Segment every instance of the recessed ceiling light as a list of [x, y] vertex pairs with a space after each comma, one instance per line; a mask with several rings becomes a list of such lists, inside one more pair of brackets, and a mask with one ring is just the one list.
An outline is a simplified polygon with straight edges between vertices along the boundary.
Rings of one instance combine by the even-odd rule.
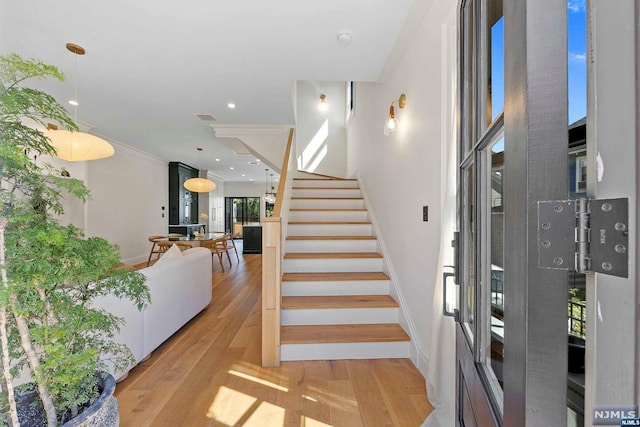
[[231, 102], [227, 104], [228, 108], [233, 109], [237, 108], [236, 107], [236, 104], [235, 103], [231, 103]]
[[247, 175], [243, 174], [242, 173], [242, 177], [245, 177]]
[[344, 46], [348, 45], [351, 41], [352, 36], [350, 32], [346, 31], [343, 31], [338, 33], [336, 37], [339, 44], [343, 45]]
[[235, 168], [234, 167], [230, 167], [230, 170], [234, 170]]
[[80, 104], [77, 101], [72, 99], [73, 100], [69, 100], [68, 103], [73, 106], [77, 106]]
[[215, 161], [219, 162], [221, 160], [219, 158], [215, 158]]

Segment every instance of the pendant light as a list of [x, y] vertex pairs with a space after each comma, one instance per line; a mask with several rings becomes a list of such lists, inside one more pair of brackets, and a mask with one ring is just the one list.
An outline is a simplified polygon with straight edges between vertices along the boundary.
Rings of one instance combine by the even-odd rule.
[[[79, 131], [71, 131], [63, 129], [57, 129], [57, 127], [50, 125], [45, 133], [56, 152], [55, 156], [64, 160], [72, 162], [94, 160], [111, 157], [115, 151], [112, 145], [104, 139], [88, 133]], [[85, 49], [77, 44], [67, 43], [66, 48], [75, 55], [75, 71], [77, 75], [77, 55], [85, 55]], [[77, 96], [77, 79], [74, 74], [74, 99], [68, 102], [74, 106], [74, 121], [77, 125], [77, 109], [78, 105]]]
[[[184, 188], [192, 192], [203, 193], [207, 193], [213, 191], [216, 187], [215, 183], [209, 179], [197, 177], [186, 180], [183, 184]], [[203, 149], [199, 147], [197, 149], [199, 153], [198, 159], [200, 163], [200, 154]]]
[[[276, 197], [274, 193], [273, 192], [273, 186], [271, 186], [271, 192], [269, 192], [268, 185], [268, 173], [269, 169], [265, 169], [265, 194], [264, 198], [266, 203], [270, 204], [274, 204], [276, 199]], [[273, 174], [270, 175], [273, 177]]]

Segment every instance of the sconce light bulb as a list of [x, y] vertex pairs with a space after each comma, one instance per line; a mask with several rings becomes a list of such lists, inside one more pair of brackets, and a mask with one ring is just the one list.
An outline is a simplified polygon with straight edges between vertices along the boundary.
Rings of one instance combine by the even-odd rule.
[[398, 124], [397, 120], [395, 116], [395, 113], [393, 105], [391, 106], [390, 106], [388, 119], [386, 120], [384, 130], [384, 135], [390, 135], [397, 132], [398, 130]]
[[325, 112], [327, 110], [328, 106], [328, 105], [325, 94], [320, 94], [320, 99], [319, 108], [321, 112]]

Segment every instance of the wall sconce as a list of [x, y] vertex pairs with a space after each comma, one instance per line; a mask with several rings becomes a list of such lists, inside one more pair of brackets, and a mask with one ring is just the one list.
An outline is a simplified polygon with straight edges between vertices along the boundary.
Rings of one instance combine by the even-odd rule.
[[395, 113], [394, 103], [397, 103], [399, 108], [401, 109], [405, 108], [406, 104], [406, 94], [402, 93], [398, 99], [393, 101], [392, 102], [389, 108], [389, 114], [385, 122], [384, 131], [384, 135], [388, 136], [389, 135], [399, 132], [399, 123]]
[[328, 106], [326, 96], [324, 93], [321, 93], [320, 95], [319, 110], [323, 112], [327, 110]]

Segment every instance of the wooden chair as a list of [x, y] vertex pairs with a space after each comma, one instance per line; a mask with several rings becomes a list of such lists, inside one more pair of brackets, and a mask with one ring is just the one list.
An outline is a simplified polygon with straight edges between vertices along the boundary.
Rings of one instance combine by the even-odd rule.
[[153, 254], [157, 254], [156, 260], [160, 256], [161, 252], [159, 247], [158, 246], [158, 241], [162, 239], [164, 239], [168, 236], [162, 235], [152, 235], [154, 236], [149, 236], [148, 240], [152, 243], [152, 247], [151, 248], [146, 266], [148, 267], [150, 265]]
[[238, 261], [239, 263], [239, 257], [236, 246], [234, 240], [233, 235], [229, 234], [227, 234], [224, 241], [224, 242], [229, 252], [232, 248], [234, 250]]
[[223, 254], [226, 253], [230, 266], [232, 265], [229, 253], [229, 250], [226, 245], [224, 241], [203, 241], [201, 246], [207, 248], [212, 252], [212, 256], [217, 255], [220, 264], [223, 272], [225, 271], [223, 261]]
[[164, 240], [162, 241], [158, 241], [157, 243], [160, 253], [161, 254], [166, 252], [174, 245], [178, 246], [178, 248], [182, 251], [189, 249], [192, 247], [190, 244], [178, 241], [170, 241]]

